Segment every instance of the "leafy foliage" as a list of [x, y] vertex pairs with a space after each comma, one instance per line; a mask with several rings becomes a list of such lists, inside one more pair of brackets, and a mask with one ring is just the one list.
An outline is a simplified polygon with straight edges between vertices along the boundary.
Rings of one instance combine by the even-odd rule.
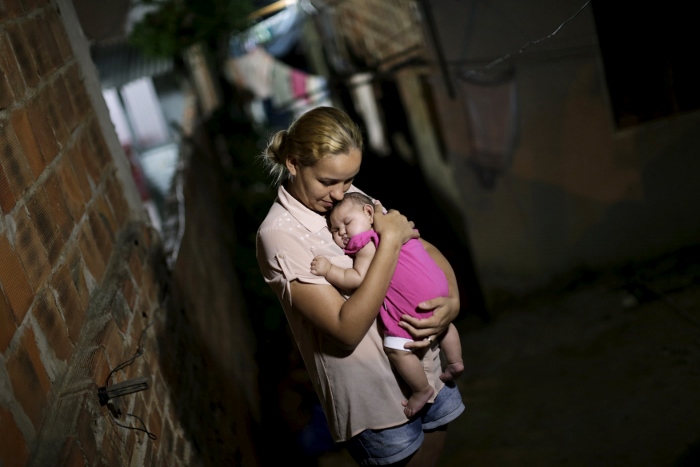
[[136, 0], [135, 5], [152, 9], [134, 26], [129, 38], [130, 42], [150, 56], [169, 57], [177, 55], [190, 46], [199, 43], [215, 46], [220, 38], [239, 30], [246, 29], [252, 22], [247, 18], [254, 8], [251, 0]]

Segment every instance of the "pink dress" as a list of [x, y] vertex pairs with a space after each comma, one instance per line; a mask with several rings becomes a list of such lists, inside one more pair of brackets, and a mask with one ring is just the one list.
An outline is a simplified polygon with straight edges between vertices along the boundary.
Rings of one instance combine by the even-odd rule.
[[[418, 304], [424, 301], [439, 297], [447, 297], [449, 292], [449, 285], [443, 272], [430, 256], [418, 239], [411, 239], [402, 246], [395, 271], [382, 307], [379, 314], [384, 327], [384, 334], [389, 336], [414, 339], [409, 333], [398, 325], [401, 316], [405, 314], [421, 318], [426, 318], [432, 316], [432, 311], [425, 311], [417, 308]], [[354, 255], [371, 240], [377, 247], [379, 242], [378, 234], [373, 229], [351, 237], [345, 249], [346, 254]]]

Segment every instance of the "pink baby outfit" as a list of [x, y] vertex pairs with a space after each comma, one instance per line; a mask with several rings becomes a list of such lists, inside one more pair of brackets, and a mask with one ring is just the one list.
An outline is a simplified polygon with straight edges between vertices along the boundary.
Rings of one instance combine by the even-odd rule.
[[[449, 287], [448, 282], [443, 272], [430, 256], [418, 239], [412, 239], [403, 245], [398, 258], [398, 262], [382, 307], [379, 314], [384, 326], [385, 343], [388, 337], [397, 337], [413, 341], [412, 335], [398, 325], [401, 316], [405, 314], [419, 318], [426, 318], [432, 316], [432, 310], [426, 311], [418, 308], [418, 303], [438, 297], [446, 297], [449, 293]], [[351, 237], [345, 249], [346, 254], [353, 255], [361, 249], [371, 241], [378, 247], [379, 239], [378, 235], [373, 229]], [[399, 348], [404, 349], [402, 344]]]

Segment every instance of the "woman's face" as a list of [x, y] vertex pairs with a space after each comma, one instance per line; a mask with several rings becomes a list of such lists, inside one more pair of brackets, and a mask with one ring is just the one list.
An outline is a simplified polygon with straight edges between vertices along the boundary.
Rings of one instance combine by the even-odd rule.
[[290, 194], [311, 210], [322, 214], [328, 212], [334, 204], [343, 199], [344, 194], [350, 187], [360, 168], [362, 155], [358, 149], [352, 149], [349, 153], [326, 157], [312, 166], [300, 166], [294, 158], [287, 160], [287, 167], [292, 176], [286, 187]]

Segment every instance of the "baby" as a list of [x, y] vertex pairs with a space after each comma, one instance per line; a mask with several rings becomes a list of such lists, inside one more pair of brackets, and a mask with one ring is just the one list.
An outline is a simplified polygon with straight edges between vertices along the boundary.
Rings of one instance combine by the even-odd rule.
[[[409, 419], [421, 409], [435, 392], [429, 384], [420, 359], [409, 349], [404, 348], [405, 343], [413, 340], [412, 336], [398, 324], [402, 315], [406, 314], [420, 318], [432, 316], [432, 310], [423, 310], [417, 307], [422, 301], [448, 295], [448, 282], [443, 272], [430, 256], [419, 239], [412, 239], [403, 245], [384, 303], [379, 313], [384, 329], [384, 349], [393, 366], [413, 391], [404, 405], [404, 413]], [[311, 263], [311, 273], [322, 276], [330, 283], [339, 288], [350, 291], [358, 288], [365, 276], [376, 250], [379, 240], [377, 233], [373, 230], [374, 202], [361, 192], [345, 193], [343, 200], [335, 205], [329, 214], [329, 225], [334, 240], [353, 260], [353, 267], [345, 269], [332, 264], [327, 257], [316, 256]], [[448, 362], [440, 378], [444, 381], [451, 381], [460, 376], [464, 368], [461, 352], [461, 344], [458, 332], [454, 325], [450, 324], [447, 330], [437, 339]]]

